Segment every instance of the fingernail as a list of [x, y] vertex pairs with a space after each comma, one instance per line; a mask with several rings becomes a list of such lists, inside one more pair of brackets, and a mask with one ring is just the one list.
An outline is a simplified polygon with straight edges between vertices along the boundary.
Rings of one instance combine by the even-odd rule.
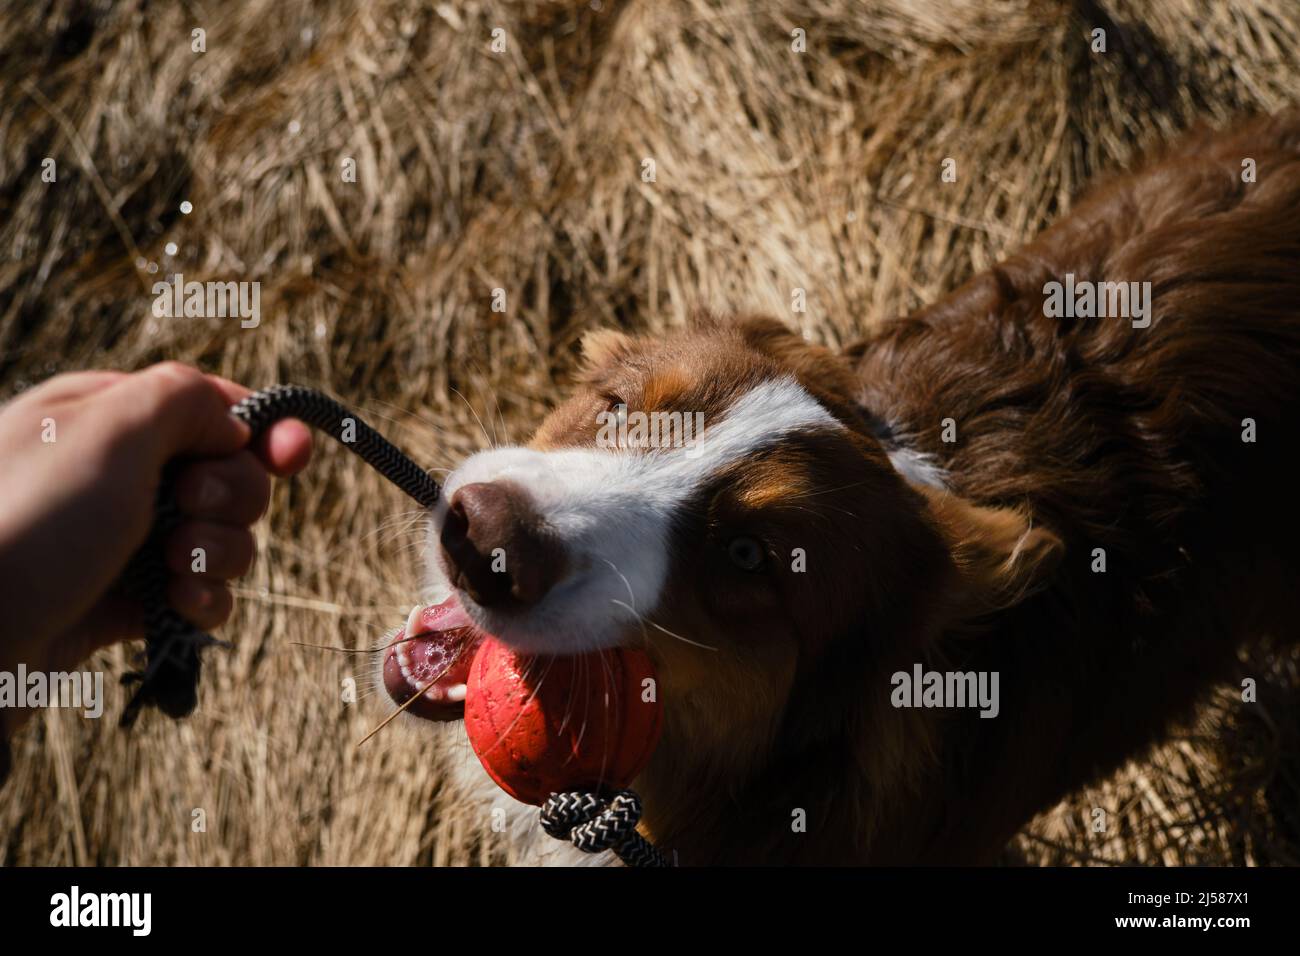
[[229, 489], [225, 482], [211, 475], [205, 475], [200, 485], [197, 504], [199, 508], [206, 510], [215, 508], [225, 503], [229, 497]]

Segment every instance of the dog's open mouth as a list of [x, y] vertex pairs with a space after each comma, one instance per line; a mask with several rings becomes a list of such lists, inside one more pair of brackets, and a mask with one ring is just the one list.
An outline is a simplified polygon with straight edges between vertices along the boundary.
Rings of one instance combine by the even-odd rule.
[[457, 720], [463, 718], [466, 684], [474, 655], [485, 634], [474, 627], [465, 611], [453, 597], [439, 604], [413, 608], [404, 627], [396, 636], [386, 655], [383, 672], [385, 688], [395, 703], [410, 713], [429, 720], [442, 721]]

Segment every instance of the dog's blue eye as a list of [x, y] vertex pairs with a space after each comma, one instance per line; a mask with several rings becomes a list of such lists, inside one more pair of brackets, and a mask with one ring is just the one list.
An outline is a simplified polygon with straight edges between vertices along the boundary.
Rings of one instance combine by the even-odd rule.
[[765, 549], [759, 541], [751, 537], [745, 536], [738, 536], [730, 541], [727, 546], [728, 556], [732, 562], [739, 568], [746, 571], [755, 571], [761, 569], [766, 556]]

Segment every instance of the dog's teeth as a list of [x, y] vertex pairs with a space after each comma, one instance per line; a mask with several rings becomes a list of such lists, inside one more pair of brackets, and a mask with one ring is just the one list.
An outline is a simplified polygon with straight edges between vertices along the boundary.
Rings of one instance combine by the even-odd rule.
[[405, 625], [403, 637], [408, 639], [412, 637], [416, 634], [422, 612], [424, 608], [422, 605], [417, 604], [411, 609]]
[[401, 632], [400, 640], [394, 645], [395, 657], [402, 675], [409, 682], [415, 682], [412, 666], [411, 647], [411, 639], [419, 633], [422, 613], [426, 606], [417, 603], [410, 611], [405, 624]]
[[446, 699], [453, 702], [457, 702], [464, 701], [467, 696], [467, 684], [461, 683], [448, 688], [446, 692]]

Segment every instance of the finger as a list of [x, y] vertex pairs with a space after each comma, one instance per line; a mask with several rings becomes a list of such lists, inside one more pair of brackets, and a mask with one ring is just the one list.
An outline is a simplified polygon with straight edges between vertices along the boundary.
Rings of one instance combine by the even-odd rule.
[[313, 442], [310, 430], [304, 423], [291, 418], [277, 423], [253, 443], [253, 451], [273, 475], [286, 477], [301, 471], [309, 462], [312, 452]]
[[[306, 425], [295, 419], [287, 419], [276, 423], [253, 442], [253, 450], [271, 473], [280, 477], [285, 477], [296, 473], [307, 465], [312, 451], [312, 438], [310, 430]], [[209, 379], [230, 405], [236, 404], [252, 392], [246, 387], [215, 375], [208, 375]]]
[[204, 374], [189, 366], [174, 362], [165, 362], [129, 376], [110, 388], [103, 396], [103, 404], [110, 412], [124, 416], [135, 426], [134, 431], [159, 464], [179, 455], [214, 456], [230, 455], [245, 445], [250, 437], [248, 426], [231, 415], [223, 394]]
[[204, 580], [192, 574], [170, 576], [168, 587], [169, 603], [176, 612], [202, 630], [207, 631], [215, 629], [228, 619], [233, 608], [233, 597], [228, 588], [221, 584]]
[[213, 581], [224, 581], [242, 576], [251, 567], [255, 553], [254, 537], [247, 527], [198, 520], [184, 521], [174, 530], [165, 546], [166, 564], [171, 571], [178, 575], [192, 574]]
[[261, 516], [269, 503], [271, 487], [270, 477], [251, 451], [241, 451], [228, 457], [194, 462], [183, 467], [176, 480], [176, 496], [178, 507], [188, 516], [232, 524], [250, 525]]

